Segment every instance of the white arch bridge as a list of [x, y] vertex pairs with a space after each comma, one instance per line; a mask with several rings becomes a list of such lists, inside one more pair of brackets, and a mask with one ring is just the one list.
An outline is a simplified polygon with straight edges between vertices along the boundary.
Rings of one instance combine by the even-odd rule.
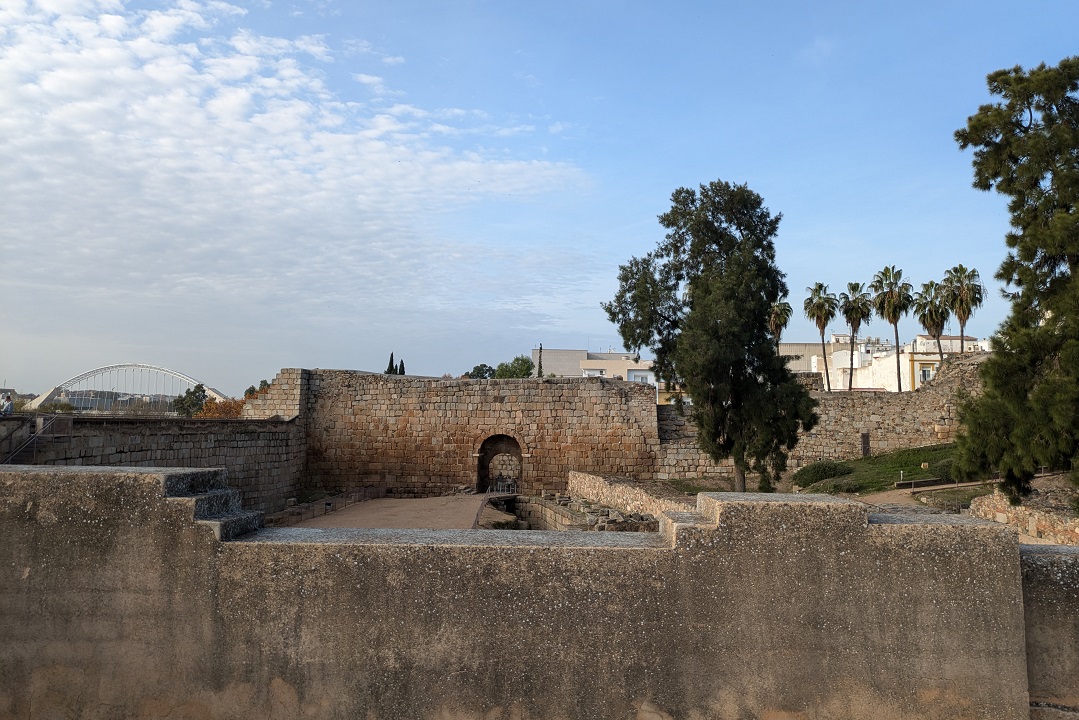
[[188, 375], [166, 368], [144, 364], [131, 363], [104, 366], [78, 375], [54, 387], [27, 404], [26, 410], [37, 410], [54, 403], [70, 404], [76, 411], [98, 413], [144, 415], [174, 414], [172, 401], [201, 383], [210, 399], [225, 400], [225, 396]]

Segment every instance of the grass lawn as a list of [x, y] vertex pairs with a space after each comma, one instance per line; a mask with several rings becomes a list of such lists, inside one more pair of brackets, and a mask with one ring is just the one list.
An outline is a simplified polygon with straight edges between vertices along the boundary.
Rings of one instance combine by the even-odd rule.
[[[948, 482], [954, 447], [953, 443], [902, 450], [882, 455], [835, 463], [846, 474], [812, 482], [814, 464], [801, 468], [792, 478], [793, 484], [801, 486], [803, 492], [842, 493], [862, 494], [891, 489], [901, 478], [906, 481], [936, 478]], [[808, 478], [812, 481], [806, 486], [800, 481]], [[927, 464], [929, 468], [923, 468], [922, 464]]]

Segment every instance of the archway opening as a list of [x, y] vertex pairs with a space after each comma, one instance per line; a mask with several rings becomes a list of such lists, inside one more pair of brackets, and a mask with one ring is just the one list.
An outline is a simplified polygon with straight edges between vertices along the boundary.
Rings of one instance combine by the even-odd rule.
[[522, 477], [522, 453], [519, 443], [513, 438], [507, 435], [495, 435], [486, 439], [480, 447], [477, 468], [477, 491], [482, 493], [491, 491], [508, 492], [515, 492], [519, 489]]

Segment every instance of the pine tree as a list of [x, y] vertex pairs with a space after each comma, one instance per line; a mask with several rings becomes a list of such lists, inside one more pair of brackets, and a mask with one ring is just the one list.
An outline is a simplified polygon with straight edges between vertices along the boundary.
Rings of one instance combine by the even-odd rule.
[[1010, 286], [1011, 312], [994, 336], [993, 353], [981, 366], [984, 393], [961, 407], [962, 430], [957, 440], [957, 470], [968, 477], [998, 470], [1004, 489], [1015, 503], [1030, 490], [1034, 474], [1040, 466], [1071, 471], [1073, 481], [1079, 482], [1079, 224], [1076, 211], [1079, 206], [1079, 57], [1072, 57], [1051, 68], [1043, 64], [1027, 72], [1021, 66], [988, 75], [989, 91], [1001, 100], [981, 107], [955, 135], [961, 149], [974, 148], [974, 186], [985, 191], [994, 190], [1008, 197], [1012, 229], [1004, 238], [1009, 251], [995, 277]]

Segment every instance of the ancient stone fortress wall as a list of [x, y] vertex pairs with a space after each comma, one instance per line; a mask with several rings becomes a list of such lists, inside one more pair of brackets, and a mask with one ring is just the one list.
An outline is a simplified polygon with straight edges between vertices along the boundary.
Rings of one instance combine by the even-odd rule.
[[287, 498], [294, 496], [299, 485], [305, 456], [303, 430], [296, 422], [274, 421], [127, 419], [121, 418], [94, 418], [75, 416], [60, 435], [44, 436], [36, 450], [36, 463], [50, 465], [100, 465], [134, 467], [224, 468], [227, 472], [230, 485], [241, 492], [244, 506], [256, 511], [273, 512], [282, 509]]
[[[566, 475], [572, 470], [628, 474], [653, 479], [658, 443], [654, 387], [605, 379], [445, 380], [342, 371], [306, 370], [306, 392], [301, 414], [307, 440], [306, 478], [310, 483], [333, 491], [378, 481], [406, 496], [438, 494], [456, 485], [475, 485], [484, 442], [499, 438], [520, 449], [521, 492], [537, 494], [543, 489], [564, 490]], [[265, 402], [274, 403], [275, 380]]]
[[974, 396], [982, 390], [977, 367], [986, 356], [982, 354], [947, 361], [936, 377], [915, 391], [902, 393], [857, 391], [849, 392], [813, 393], [819, 404], [817, 410], [820, 420], [814, 430], [803, 435], [790, 457], [792, 467], [798, 467], [822, 459], [844, 460], [862, 457], [863, 435], [867, 436], [869, 454], [875, 455], [896, 450], [954, 441], [957, 428], [957, 393], [960, 389]]
[[[818, 403], [819, 422], [811, 432], [801, 434], [797, 446], [790, 454], [788, 466], [794, 469], [822, 459], [845, 460], [863, 457], [863, 447], [872, 455], [903, 449], [952, 442], [958, 428], [958, 391], [976, 395], [982, 390], [978, 367], [985, 354], [949, 360], [935, 378], [915, 391], [902, 393], [863, 391], [812, 392]], [[658, 455], [656, 478], [734, 478], [730, 461], [714, 462], [698, 448], [695, 424], [672, 406], [658, 406], [658, 417], [661, 445]], [[801, 374], [800, 381], [807, 384], [809, 378], [820, 374]]]
[[205, 471], [27, 467], [0, 473], [0, 717], [229, 718], [233, 717], [502, 720], [645, 718], [1013, 719], [1074, 717], [1078, 712], [1079, 556], [1021, 553], [1014, 530], [956, 517], [933, 519], [867, 514], [867, 506], [823, 496], [700, 495], [694, 512], [666, 512], [658, 533], [262, 529], [229, 542], [209, 518]]

